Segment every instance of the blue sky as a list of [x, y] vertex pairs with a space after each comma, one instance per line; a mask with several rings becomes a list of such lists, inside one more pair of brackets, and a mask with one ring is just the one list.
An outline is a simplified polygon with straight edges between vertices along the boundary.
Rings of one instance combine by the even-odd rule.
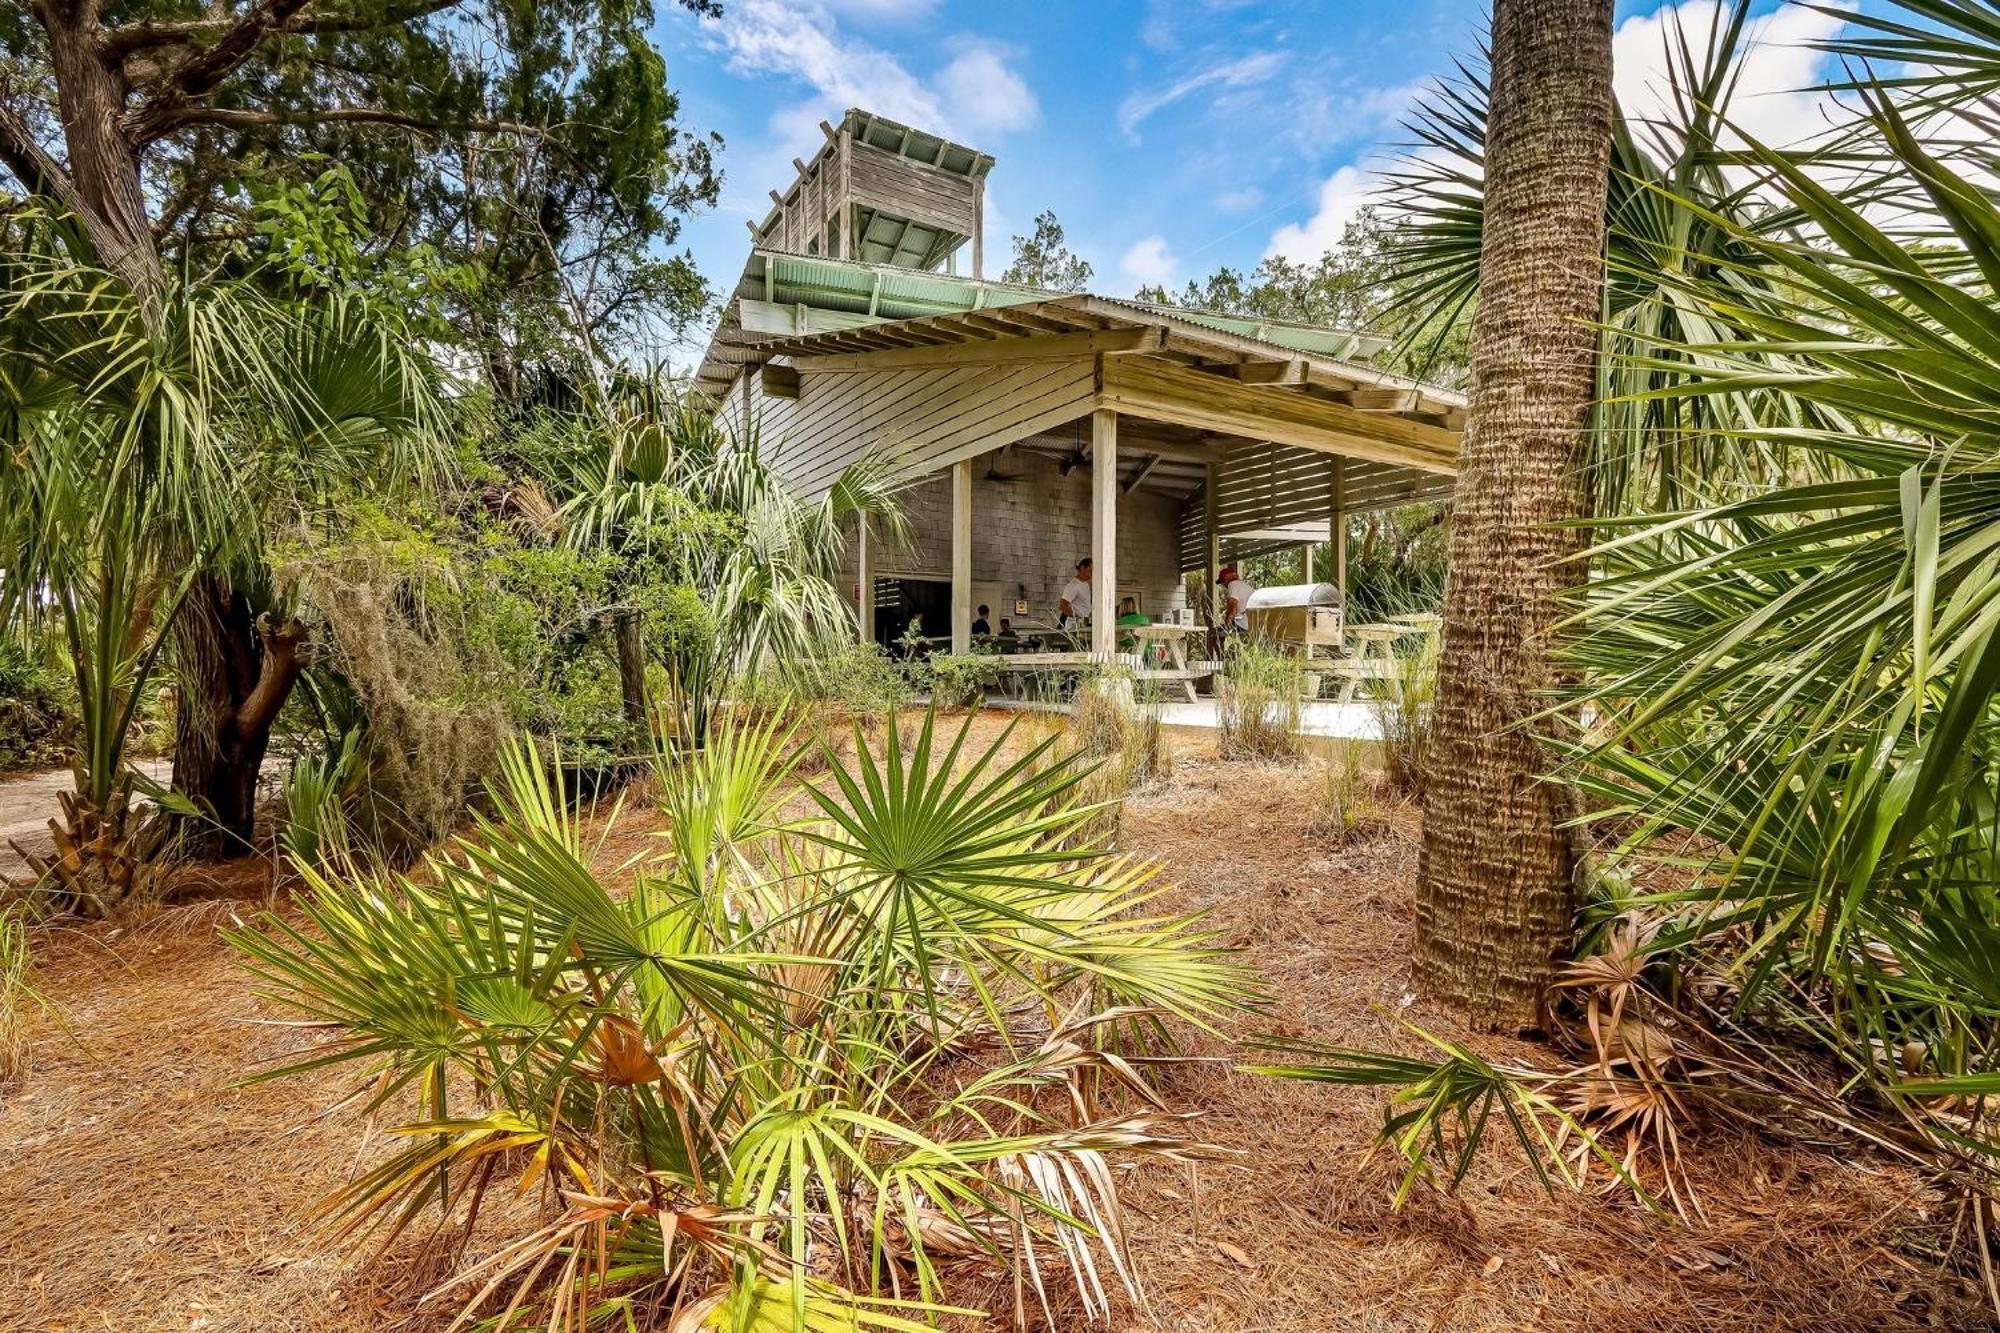
[[[1095, 266], [1094, 290], [1125, 295], [1143, 282], [1179, 283], [1223, 265], [1252, 266], [1271, 251], [1308, 259], [1323, 250], [1380, 179], [1376, 174], [1403, 137], [1398, 124], [1424, 85], [1478, 46], [1486, 15], [1482, 0], [1292, 0], [725, 0], [721, 20], [700, 20], [661, 0], [658, 37], [688, 125], [724, 135], [722, 206], [689, 222], [683, 238], [710, 281], [726, 284], [739, 272], [749, 240], [743, 223], [768, 211], [767, 191], [790, 182], [792, 156], [809, 157], [822, 139], [816, 124], [852, 104], [948, 134], [998, 158], [988, 186], [987, 275], [996, 276], [1038, 210], [1054, 208], [1076, 250]], [[1761, 138], [1784, 143], [1821, 124], [1822, 100], [1806, 89], [1827, 63], [1804, 44], [1840, 27], [1839, 19], [1769, 0], [1757, 6], [1759, 28], [1736, 111]], [[1629, 0], [1619, 5], [1615, 58], [1620, 95], [1628, 110], [1660, 95], [1664, 25], [1675, 5]], [[1699, 32], [1714, 20], [1715, 0], [1684, 0], [1681, 19]]]

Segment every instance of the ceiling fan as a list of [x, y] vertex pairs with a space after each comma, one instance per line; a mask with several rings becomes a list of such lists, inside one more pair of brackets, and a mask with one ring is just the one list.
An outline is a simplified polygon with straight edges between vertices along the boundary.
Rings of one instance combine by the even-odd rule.
[[1003, 446], [988, 455], [988, 466], [983, 476], [983, 480], [991, 482], [1012, 482], [1020, 479], [1024, 474], [1000, 471], [1000, 461], [1012, 446]]

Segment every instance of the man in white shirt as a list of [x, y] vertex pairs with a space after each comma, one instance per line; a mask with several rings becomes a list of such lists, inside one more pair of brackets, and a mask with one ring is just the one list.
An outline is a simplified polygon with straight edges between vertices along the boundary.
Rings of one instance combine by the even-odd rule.
[[1226, 565], [1219, 573], [1217, 581], [1225, 590], [1225, 606], [1222, 622], [1225, 627], [1240, 632], [1248, 632], [1247, 604], [1256, 587], [1247, 580], [1243, 578], [1234, 565]]
[[1089, 619], [1092, 612], [1092, 559], [1086, 556], [1077, 562], [1074, 576], [1064, 587], [1061, 593], [1058, 611], [1061, 619], [1080, 621]]

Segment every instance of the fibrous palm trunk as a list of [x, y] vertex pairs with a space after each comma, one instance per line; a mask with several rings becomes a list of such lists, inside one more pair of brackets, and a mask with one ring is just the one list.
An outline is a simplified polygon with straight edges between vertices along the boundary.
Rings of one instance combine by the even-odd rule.
[[1580, 532], [1556, 525], [1582, 516], [1584, 492], [1580, 471], [1594, 380], [1611, 120], [1611, 0], [1494, 0], [1492, 19], [1492, 75], [1478, 304], [1471, 343], [1472, 387], [1455, 500], [1418, 895], [1414, 979], [1418, 991], [1490, 1031], [1541, 1027], [1547, 984], [1571, 937], [1575, 864], [1559, 787], [1545, 781], [1546, 756], [1535, 729], [1521, 724], [1543, 706], [1555, 677], [1548, 644], [1561, 593], [1581, 579]]

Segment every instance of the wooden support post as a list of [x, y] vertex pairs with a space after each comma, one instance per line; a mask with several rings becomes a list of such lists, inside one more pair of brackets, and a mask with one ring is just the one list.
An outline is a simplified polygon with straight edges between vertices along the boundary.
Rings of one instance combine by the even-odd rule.
[[1336, 457], [1331, 464], [1330, 540], [1332, 545], [1332, 580], [1340, 594], [1344, 620], [1347, 589], [1347, 523], [1345, 459]]
[[868, 516], [864, 513], [858, 518], [857, 551], [858, 619], [859, 640], [865, 646], [875, 642], [876, 601], [875, 594], [874, 553], [870, 535]]
[[1118, 483], [1117, 413], [1108, 409], [1098, 409], [1092, 413], [1092, 652], [1106, 660], [1116, 649], [1117, 583], [1116, 554]]
[[1221, 569], [1221, 541], [1219, 527], [1219, 488], [1220, 464], [1210, 462], [1207, 466], [1204, 493], [1204, 580], [1202, 598], [1203, 607], [1214, 607], [1217, 584]]
[[951, 475], [951, 644], [954, 655], [968, 653], [971, 647], [972, 601], [972, 539], [971, 516], [972, 460], [967, 459], [953, 465]]
[[840, 235], [838, 257], [849, 260], [855, 259], [858, 254], [858, 239], [855, 235], [855, 221], [852, 203], [852, 136], [844, 121], [837, 138], [837, 151], [839, 156], [837, 201], [838, 221]]
[[983, 280], [983, 212], [984, 176], [974, 180], [973, 222], [972, 229], [972, 257], [971, 261], [972, 277], [976, 280]]

